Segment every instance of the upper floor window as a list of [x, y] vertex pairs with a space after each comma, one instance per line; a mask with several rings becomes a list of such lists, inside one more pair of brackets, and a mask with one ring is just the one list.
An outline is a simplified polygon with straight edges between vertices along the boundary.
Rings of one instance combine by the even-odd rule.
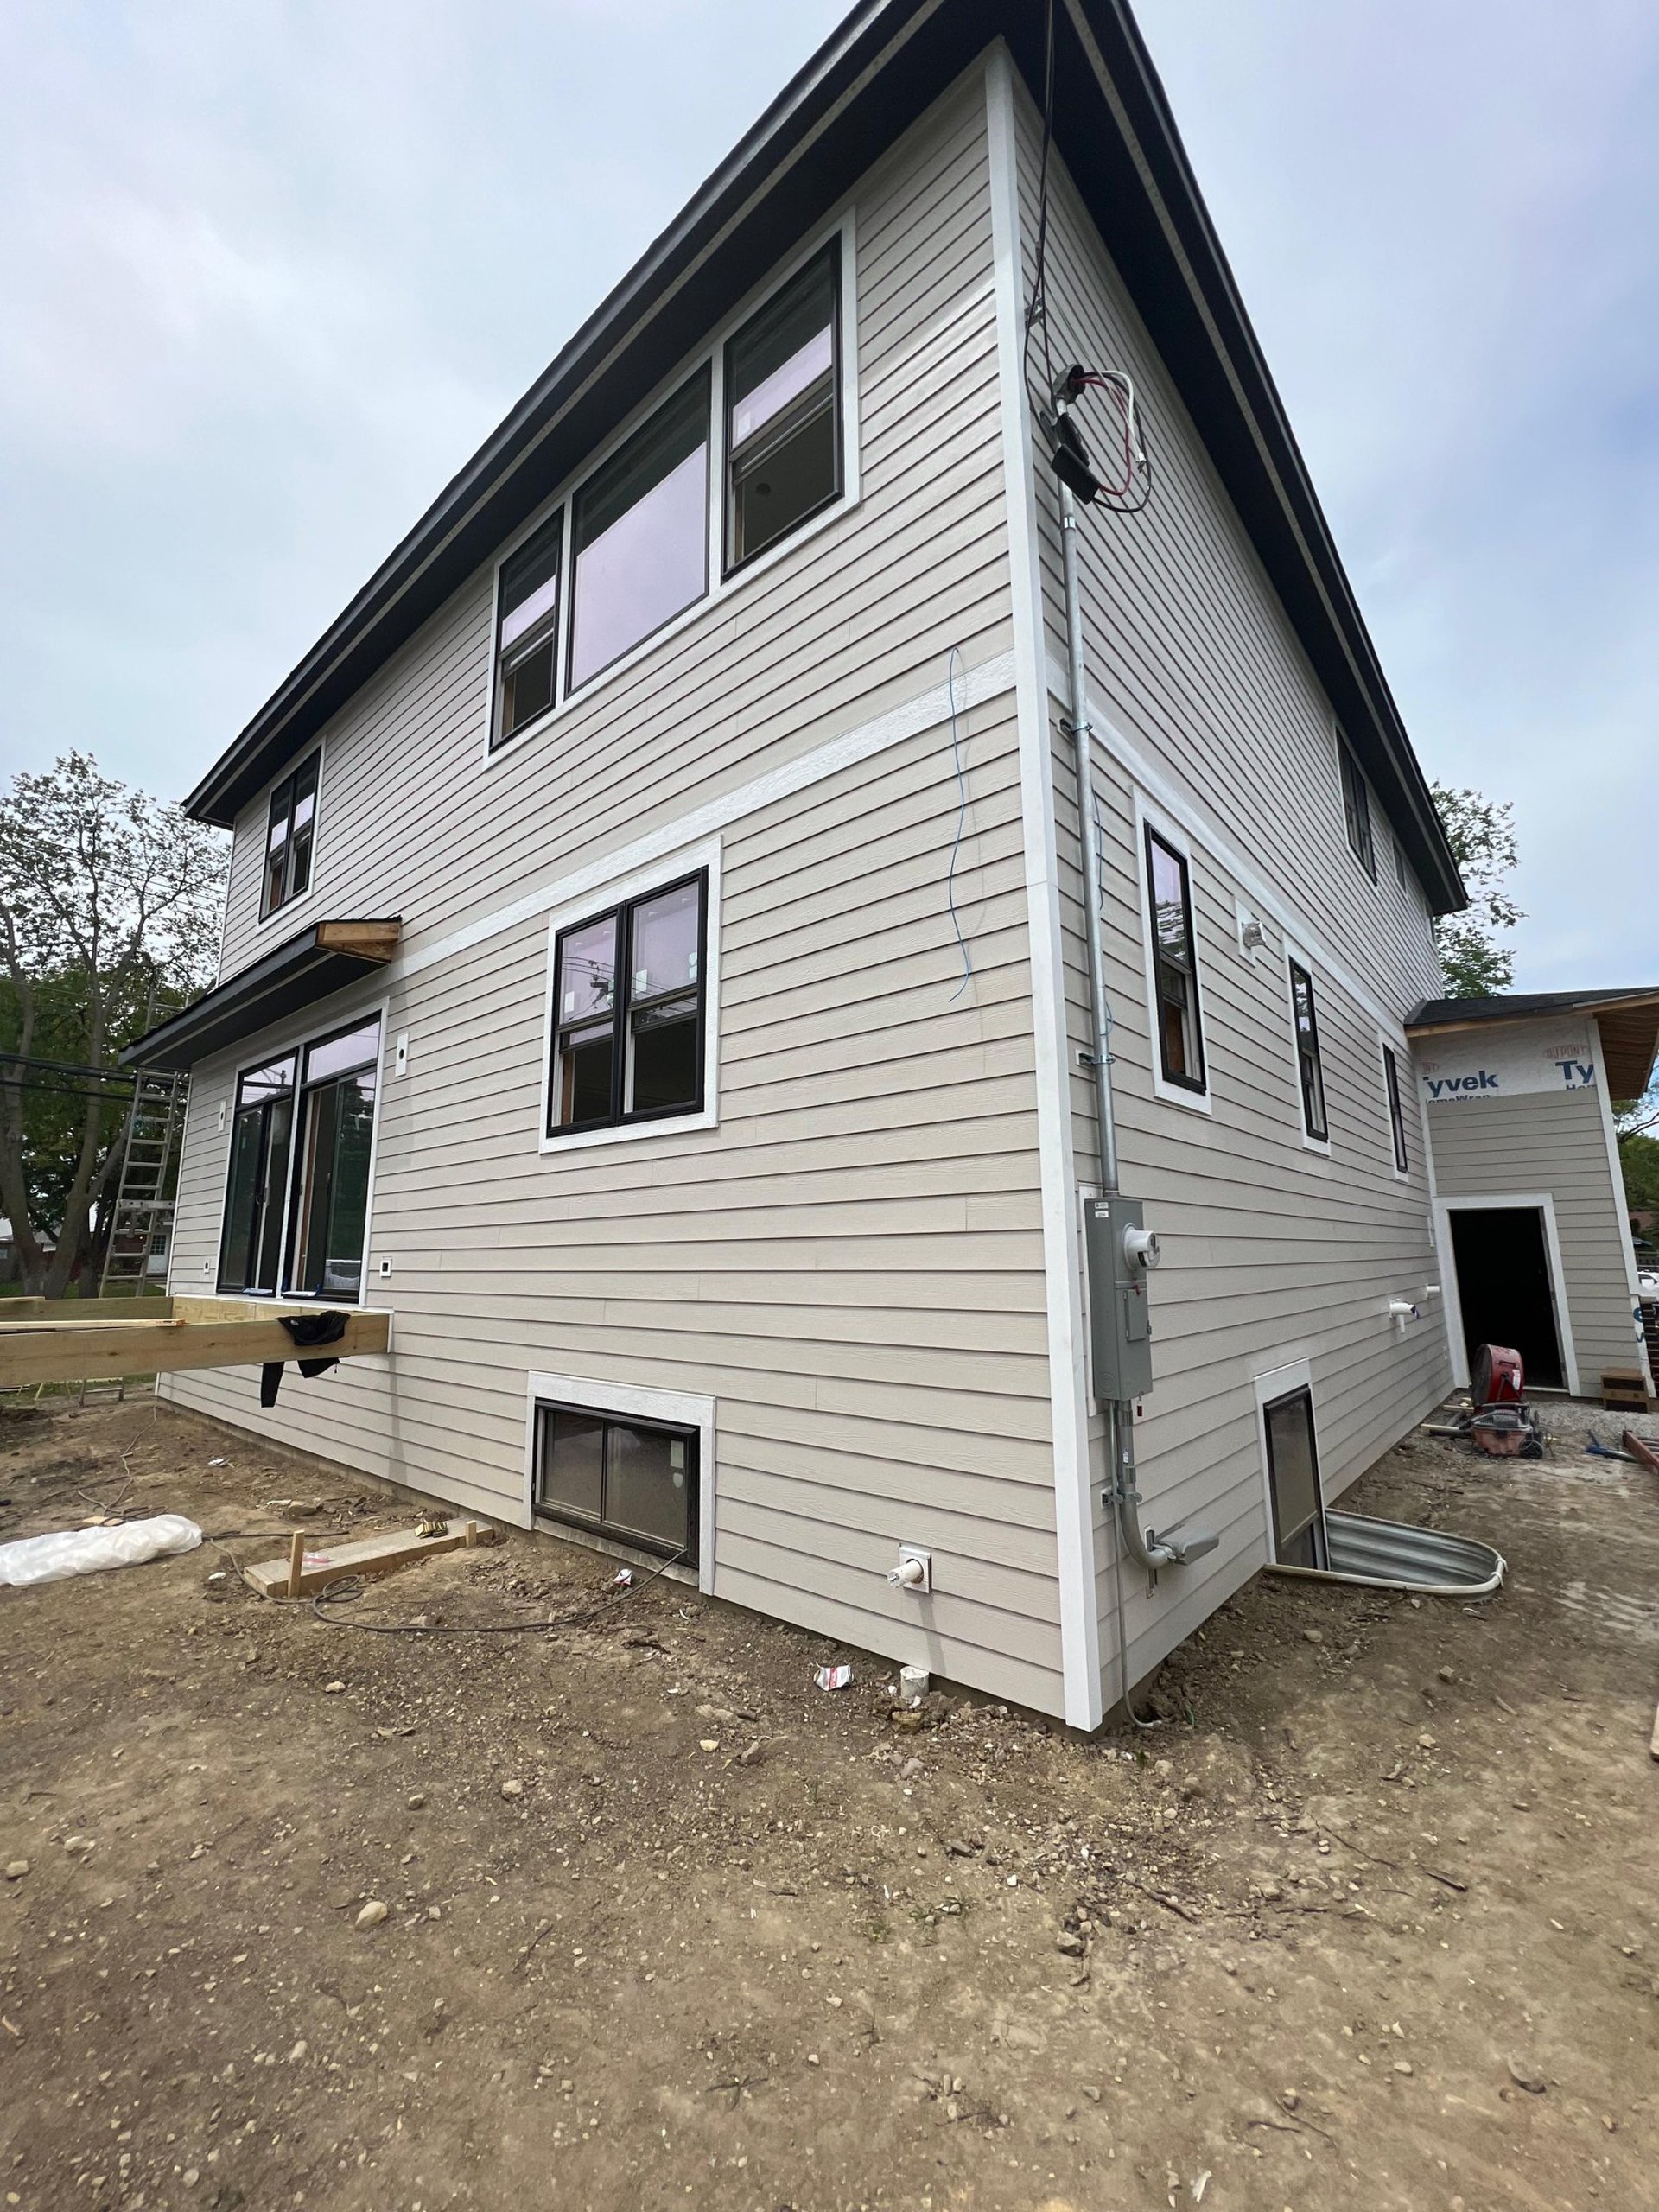
[[569, 683], [574, 690], [703, 594], [708, 587], [708, 527], [710, 376], [706, 367], [642, 426], [576, 493], [573, 511], [574, 587]]
[[702, 1105], [707, 966], [706, 938], [707, 874], [700, 874], [559, 931], [554, 955], [552, 1070], [549, 1090], [548, 1135], [642, 1122], [698, 1112]]
[[1408, 1159], [1401, 1082], [1397, 1059], [1392, 1049], [1385, 1045], [1382, 1049], [1395, 1164], [1397, 1172], [1402, 1175], [1408, 1173]]
[[1338, 747], [1342, 791], [1347, 839], [1356, 857], [1375, 882], [1377, 872], [1369, 791], [1366, 781], [1346, 742], [1339, 735]]
[[838, 252], [833, 245], [798, 275], [728, 342], [725, 359], [727, 493], [725, 564], [728, 574], [837, 497], [841, 489], [838, 321]]
[[1312, 975], [1292, 957], [1288, 963], [1293, 1017], [1304, 1128], [1306, 1137], [1319, 1145], [1328, 1141], [1329, 1132], [1322, 1073], [1322, 1059]]
[[1196, 1093], [1205, 1090], [1205, 1076], [1189, 868], [1186, 859], [1148, 825], [1145, 832], [1147, 873], [1153, 930], [1153, 959], [1159, 1054], [1162, 1076], [1166, 1082]]
[[562, 510], [502, 565], [499, 576], [497, 622], [498, 721], [491, 742], [500, 742], [548, 709], [554, 702], [563, 524]]
[[261, 912], [266, 917], [302, 895], [309, 888], [321, 753], [315, 753], [274, 787], [270, 795]]

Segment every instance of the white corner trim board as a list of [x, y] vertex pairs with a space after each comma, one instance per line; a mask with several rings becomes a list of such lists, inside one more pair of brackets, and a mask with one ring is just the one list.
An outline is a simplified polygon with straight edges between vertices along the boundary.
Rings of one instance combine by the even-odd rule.
[[[558, 1526], [550, 1517], [538, 1521], [535, 1508], [537, 1411], [541, 1405], [564, 1405], [623, 1419], [632, 1416], [698, 1432], [698, 1548], [697, 1586], [703, 1594], [713, 1594], [715, 1569], [715, 1426], [716, 1402], [713, 1397], [562, 1374], [532, 1371], [527, 1374], [524, 1477], [521, 1525], [529, 1529], [541, 1527], [554, 1534]], [[573, 1529], [571, 1534], [580, 1540], [584, 1533]], [[591, 1540], [604, 1546], [607, 1540], [597, 1536]]]
[[1056, 1517], [1057, 1562], [1065, 1719], [1071, 1726], [1093, 1731], [1103, 1716], [1083, 1333], [1080, 1249], [1072, 1149], [1060, 899], [1033, 461], [1021, 372], [1022, 305], [1014, 103], [1009, 56], [999, 42], [987, 60], [986, 87], [1001, 417], [1015, 644], [1014, 658], [1027, 910]]
[[1454, 1211], [1531, 1210], [1542, 1215], [1552, 1298], [1567, 1394], [1576, 1398], [1580, 1393], [1574, 1341], [1566, 1289], [1564, 1266], [1553, 1194], [1547, 1192], [1438, 1197], [1433, 1201], [1436, 1245], [1454, 1384], [1467, 1389], [1471, 1381], [1450, 1221]]
[[1589, 1025], [1591, 1047], [1595, 1065], [1599, 1116], [1606, 1150], [1617, 1231], [1624, 1258], [1627, 1288], [1630, 1300], [1637, 1363], [1645, 1377], [1649, 1395], [1654, 1395], [1656, 1381], [1642, 1319], [1640, 1287], [1633, 1241], [1626, 1230], [1624, 1189], [1611, 1101], [1599, 1025], [1592, 1018]]

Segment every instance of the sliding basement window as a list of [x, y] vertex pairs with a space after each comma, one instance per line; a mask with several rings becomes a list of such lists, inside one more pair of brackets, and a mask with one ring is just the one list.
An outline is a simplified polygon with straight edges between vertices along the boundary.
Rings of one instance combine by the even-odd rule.
[[1264, 1405], [1262, 1411], [1267, 1448], [1274, 1560], [1281, 1564], [1322, 1569], [1329, 1565], [1311, 1389], [1304, 1388]]
[[537, 1408], [536, 1503], [538, 1513], [689, 1565], [696, 1565], [697, 1551], [698, 1431], [614, 1417], [575, 1407], [543, 1405]]

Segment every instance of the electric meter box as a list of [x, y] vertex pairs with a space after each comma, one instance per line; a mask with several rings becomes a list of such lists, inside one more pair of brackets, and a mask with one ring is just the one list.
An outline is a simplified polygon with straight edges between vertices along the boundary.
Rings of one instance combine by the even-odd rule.
[[1084, 1242], [1089, 1295], [1093, 1394], [1098, 1401], [1126, 1401], [1145, 1395], [1152, 1387], [1151, 1332], [1147, 1276], [1158, 1262], [1157, 1239], [1145, 1230], [1142, 1202], [1118, 1195], [1087, 1198], [1084, 1202]]

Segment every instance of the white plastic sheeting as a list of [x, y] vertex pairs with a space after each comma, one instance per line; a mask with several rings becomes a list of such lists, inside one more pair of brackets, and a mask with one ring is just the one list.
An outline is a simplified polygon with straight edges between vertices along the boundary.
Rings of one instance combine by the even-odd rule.
[[160, 1556], [191, 1551], [202, 1542], [202, 1530], [181, 1515], [163, 1515], [110, 1527], [55, 1532], [0, 1545], [0, 1586], [21, 1586], [149, 1561]]

